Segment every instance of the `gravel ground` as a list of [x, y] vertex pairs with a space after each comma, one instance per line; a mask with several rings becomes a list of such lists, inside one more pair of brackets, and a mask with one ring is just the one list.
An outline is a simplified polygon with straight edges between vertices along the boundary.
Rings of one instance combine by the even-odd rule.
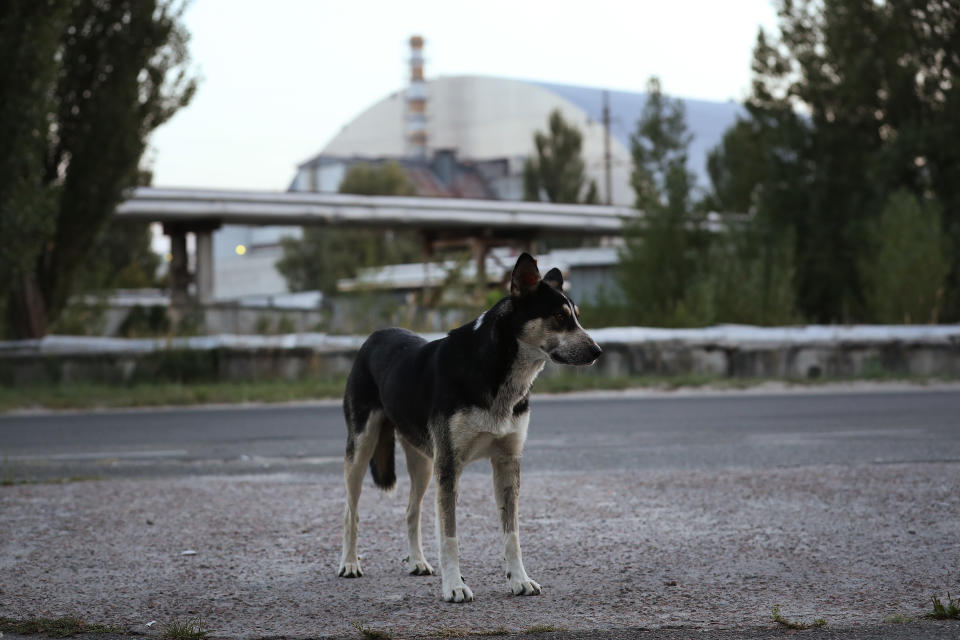
[[[335, 474], [245, 476], [79, 482], [65, 485], [20, 485], [0, 488], [0, 617], [71, 615], [145, 632], [144, 624], [203, 615], [217, 637], [273, 637], [358, 636], [354, 623], [404, 637], [453, 629], [521, 631], [538, 624], [577, 630], [653, 629], [677, 626], [727, 638], [717, 629], [770, 627], [773, 605], [792, 620], [826, 619], [828, 629], [878, 625], [890, 614], [920, 615], [929, 610], [930, 596], [960, 593], [960, 497], [957, 464], [930, 463], [747, 470], [526, 474], [521, 493], [521, 534], [527, 571], [545, 587], [542, 597], [511, 597], [500, 567], [500, 539], [488, 474], [478, 465], [463, 475], [458, 513], [462, 571], [478, 600], [458, 606], [439, 601], [439, 577], [408, 577], [400, 560], [406, 551], [403, 521], [408, 483], [402, 476], [396, 493], [380, 494], [367, 482], [361, 501], [360, 545], [364, 578], [336, 579], [342, 521], [343, 481]], [[425, 510], [428, 558], [435, 562], [432, 509]]]

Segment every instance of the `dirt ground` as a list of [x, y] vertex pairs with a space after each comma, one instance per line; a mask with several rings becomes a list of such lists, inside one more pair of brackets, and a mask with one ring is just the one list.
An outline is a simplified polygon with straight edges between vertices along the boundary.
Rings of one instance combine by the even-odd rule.
[[[474, 466], [462, 478], [458, 514], [462, 570], [477, 599], [474, 603], [457, 605], [441, 602], [439, 577], [409, 577], [401, 560], [406, 553], [404, 518], [408, 481], [402, 472], [396, 493], [381, 494], [367, 481], [361, 501], [360, 544], [363, 579], [337, 579], [344, 491], [334, 464], [310, 474], [100, 481], [0, 487], [0, 617], [78, 615], [88, 620], [146, 633], [146, 624], [202, 615], [215, 636], [240, 638], [358, 636], [355, 623], [403, 637], [449, 631], [524, 630], [539, 624], [574, 630], [681, 627], [705, 630], [770, 626], [773, 607], [792, 620], [825, 619], [828, 628], [879, 624], [890, 615], [918, 616], [930, 610], [930, 596], [960, 593], [960, 483], [957, 464], [929, 463], [707, 472], [529, 473], [524, 478], [521, 493], [521, 540], [528, 573], [543, 586], [543, 596], [511, 597], [501, 567], [501, 545], [489, 474]], [[426, 555], [436, 568], [432, 507], [426, 509], [424, 526]]]

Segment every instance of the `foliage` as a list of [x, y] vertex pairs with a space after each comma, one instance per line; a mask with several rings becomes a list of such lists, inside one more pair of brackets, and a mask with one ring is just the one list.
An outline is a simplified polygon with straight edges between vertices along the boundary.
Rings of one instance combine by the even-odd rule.
[[714, 319], [721, 322], [763, 325], [784, 325], [798, 323], [801, 319], [795, 305], [795, 292], [793, 281], [795, 275], [793, 238], [788, 234], [779, 235], [761, 220], [754, 219], [742, 227], [731, 225], [726, 233], [712, 239], [707, 258], [710, 269], [707, 277], [713, 300]]
[[825, 620], [821, 618], [816, 619], [811, 623], [805, 623], [797, 621], [793, 621], [783, 617], [780, 612], [779, 605], [774, 605], [772, 612], [772, 620], [777, 623], [789, 629], [798, 630], [804, 630], [812, 628], [817, 628], [826, 626]]
[[0, 71], [0, 136], [5, 145], [0, 176], [0, 234], [4, 239], [0, 269], [0, 297], [6, 300], [9, 333], [22, 337], [42, 335], [65, 307], [80, 267], [89, 259], [125, 189], [137, 183], [139, 162], [149, 134], [191, 99], [196, 83], [187, 74], [187, 35], [180, 23], [182, 8], [171, 0], [11, 0], [0, 19], [0, 40], [4, 62]]
[[[304, 228], [302, 238], [286, 238], [282, 240], [283, 255], [276, 265], [292, 291], [319, 290], [329, 295], [335, 292], [338, 279], [355, 277], [360, 268], [418, 260], [422, 253], [418, 239], [412, 231], [384, 231], [361, 229], [342, 229], [312, 226]], [[415, 189], [401, 166], [393, 161], [380, 165], [358, 164], [350, 168], [340, 186], [340, 192], [362, 195], [414, 195]]]
[[909, 191], [901, 190], [891, 195], [872, 234], [872, 249], [861, 262], [866, 301], [872, 319], [884, 323], [937, 323], [943, 299], [945, 281], [949, 268], [941, 232], [941, 212], [939, 203], [931, 199], [921, 201]]
[[875, 320], [862, 266], [875, 248], [872, 230], [893, 193], [904, 188], [921, 198], [930, 192], [944, 206], [940, 231], [948, 240], [947, 257], [950, 265], [941, 320], [960, 319], [960, 144], [960, 121], [954, 116], [960, 107], [960, 85], [953, 80], [960, 74], [960, 12], [947, 0], [905, 0], [901, 2], [865, 2], [861, 0], [778, 0], [779, 29], [777, 34], [759, 33], [754, 51], [752, 94], [746, 102], [747, 117], [733, 126], [709, 161], [716, 206], [738, 210], [749, 207], [781, 233], [790, 233], [795, 244], [797, 305], [803, 316], [819, 322]]
[[711, 296], [704, 276], [709, 237], [693, 217], [692, 194], [694, 179], [686, 167], [687, 151], [691, 137], [687, 130], [682, 102], [663, 95], [657, 78], [651, 78], [647, 85], [648, 99], [631, 140], [631, 149], [634, 165], [630, 180], [636, 193], [636, 204], [644, 216], [625, 228], [625, 246], [620, 255], [620, 283], [634, 321], [645, 325], [684, 326], [707, 323], [713, 317]]
[[932, 596], [932, 603], [933, 609], [932, 613], [928, 614], [928, 618], [939, 619], [960, 619], [960, 599], [953, 600], [948, 592], [946, 604], [936, 596]]
[[558, 108], [548, 116], [548, 133], [537, 131], [534, 136], [535, 155], [528, 158], [524, 165], [524, 199], [530, 201], [541, 201], [545, 195], [547, 201], [557, 203], [585, 203], [594, 204], [599, 202], [596, 183], [590, 179], [588, 183], [585, 171], [585, 164], [581, 156], [582, 148], [582, 134], [575, 126], [566, 122]]

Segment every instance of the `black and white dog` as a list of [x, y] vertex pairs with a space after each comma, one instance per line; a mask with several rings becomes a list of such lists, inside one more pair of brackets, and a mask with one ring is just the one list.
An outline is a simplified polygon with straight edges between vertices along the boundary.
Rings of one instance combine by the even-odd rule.
[[535, 259], [525, 253], [518, 258], [511, 277], [511, 293], [473, 321], [449, 332], [446, 337], [429, 343], [405, 329], [391, 328], [374, 332], [361, 347], [348, 379], [343, 403], [348, 432], [345, 460], [346, 502], [342, 556], [338, 576], [362, 577], [357, 552], [358, 501], [368, 461], [375, 485], [387, 491], [395, 486], [395, 434], [399, 435], [412, 482], [406, 514], [411, 574], [428, 575], [435, 573], [422, 551], [420, 519], [422, 499], [433, 474], [437, 483], [437, 526], [443, 599], [449, 602], [473, 601], [474, 596], [460, 574], [455, 512], [459, 477], [466, 463], [484, 457], [492, 460], [494, 493], [499, 510], [504, 541], [505, 573], [513, 594], [538, 595], [542, 589], [524, 570], [519, 543], [517, 505], [520, 476], [520, 458], [529, 422], [529, 390], [548, 358], [570, 366], [592, 364], [602, 351], [578, 322], [578, 309], [562, 291], [562, 274], [554, 267], [541, 279]]

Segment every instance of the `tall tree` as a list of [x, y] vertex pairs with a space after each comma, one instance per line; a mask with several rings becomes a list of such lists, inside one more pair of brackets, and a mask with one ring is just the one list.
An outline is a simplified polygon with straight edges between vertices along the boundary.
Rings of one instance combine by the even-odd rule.
[[937, 322], [945, 291], [945, 280], [949, 267], [944, 250], [945, 239], [941, 233], [941, 209], [938, 202], [929, 198], [921, 200], [906, 189], [892, 194], [883, 210], [878, 224], [869, 240], [872, 248], [860, 265], [865, 286], [865, 295], [871, 315], [876, 321], [888, 323], [928, 323]]
[[696, 224], [692, 197], [694, 180], [686, 165], [689, 144], [692, 138], [687, 129], [683, 103], [663, 94], [659, 80], [653, 77], [647, 83], [647, 100], [631, 140], [633, 163], [631, 182], [636, 194], [636, 205], [643, 213], [643, 218], [625, 228], [625, 246], [620, 255], [621, 286], [630, 308], [636, 310], [635, 322], [657, 325], [681, 325], [702, 323], [711, 316], [709, 292], [702, 288], [708, 237]]
[[[304, 228], [302, 238], [286, 238], [282, 241], [283, 255], [276, 265], [291, 290], [320, 290], [327, 294], [335, 294], [337, 280], [356, 276], [358, 268], [417, 260], [422, 251], [416, 235], [410, 231], [389, 232], [360, 229], [341, 229], [314, 226]], [[415, 195], [415, 189], [402, 167], [393, 161], [381, 165], [359, 164], [352, 166], [344, 177], [339, 188], [339, 192], [361, 195]]]
[[[754, 88], [746, 105], [750, 118], [725, 143], [754, 137], [753, 161], [745, 163], [733, 153], [723, 152], [713, 161], [722, 185], [752, 196], [756, 211], [796, 239], [798, 306], [807, 317], [822, 322], [872, 319], [861, 266], [874, 248], [869, 240], [892, 193], [905, 188], [920, 197], [932, 192], [943, 205], [942, 231], [949, 239], [950, 272], [947, 292], [960, 291], [960, 123], [955, 116], [960, 106], [960, 9], [953, 0], [904, 0], [900, 2], [875, 2], [871, 0], [778, 0], [779, 32], [773, 35], [760, 31], [754, 51]], [[948, 319], [960, 319], [960, 292], [944, 303]]]
[[582, 133], [574, 126], [566, 122], [559, 109], [550, 113], [548, 121], [548, 132], [537, 131], [534, 136], [535, 154], [527, 159], [524, 166], [524, 199], [530, 201], [540, 201], [545, 196], [547, 201], [557, 203], [586, 203], [595, 204], [599, 201], [596, 183], [592, 179], [588, 182], [582, 157]]
[[[13, 54], [0, 67], [0, 104], [4, 110], [0, 127], [14, 129], [14, 135], [4, 154], [14, 173], [0, 178], [0, 234], [5, 238], [0, 290], [7, 302], [8, 332], [21, 337], [39, 336], [66, 305], [77, 269], [88, 258], [127, 188], [136, 184], [139, 162], [150, 133], [191, 100], [196, 84], [187, 71], [187, 35], [180, 22], [182, 6], [169, 0], [10, 0], [0, 21], [0, 46]], [[13, 246], [9, 238], [22, 240]]]

